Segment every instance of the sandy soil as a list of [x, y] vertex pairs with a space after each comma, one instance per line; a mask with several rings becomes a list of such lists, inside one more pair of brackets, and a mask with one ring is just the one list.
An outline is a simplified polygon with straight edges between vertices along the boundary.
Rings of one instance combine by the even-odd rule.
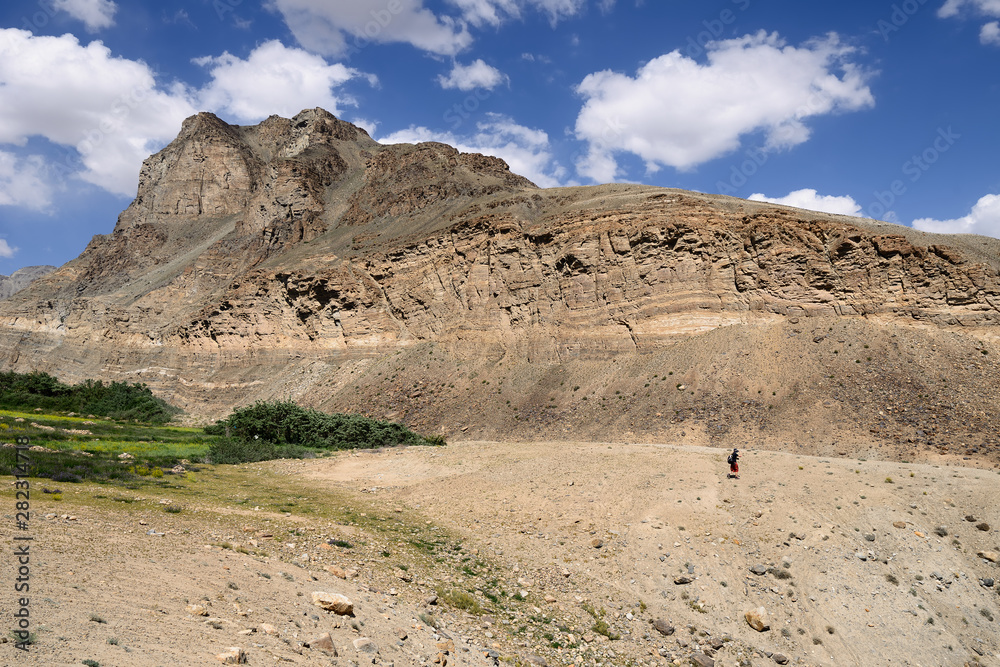
[[[330, 459], [274, 462], [245, 467], [248, 490], [273, 477], [307, 500], [354, 504], [356, 521], [327, 521], [303, 507], [286, 514], [232, 502], [190, 501], [182, 514], [163, 513], [163, 495], [77, 487], [60, 503], [34, 495], [31, 620], [40, 640], [25, 654], [8, 642], [0, 646], [0, 664], [71, 665], [90, 659], [102, 665], [219, 664], [214, 656], [232, 645], [246, 650], [249, 664], [497, 664], [596, 665], [681, 664], [693, 657], [720, 665], [791, 663], [813, 665], [1000, 665], [1000, 597], [990, 579], [998, 577], [1000, 475], [992, 471], [948, 465], [903, 464], [744, 450], [739, 480], [727, 478], [724, 449], [646, 444], [460, 442], [444, 447], [346, 453]], [[337, 617], [310, 604], [315, 590], [344, 593], [355, 602], [355, 617]], [[464, 589], [482, 605], [482, 613], [468, 613], [445, 601], [426, 605], [429, 594]], [[422, 553], [400, 536], [418, 533], [440, 537], [436, 552]], [[338, 657], [301, 645], [318, 632], [330, 632]], [[764, 606], [771, 629], [759, 633], [747, 624], [745, 612]], [[4, 610], [13, 605], [13, 565], [5, 562]], [[134, 504], [97, 502], [93, 495], [135, 495]], [[363, 635], [378, 644], [378, 653], [361, 652], [352, 644]], [[335, 564], [358, 573], [345, 581], [323, 568]], [[11, 545], [13, 518], [5, 513], [0, 535]], [[653, 629], [658, 618], [676, 629], [668, 636]], [[193, 616], [186, 606], [204, 604], [210, 617]], [[355, 543], [347, 552], [326, 542], [342, 538]], [[13, 507], [13, 489], [5, 482], [2, 502]], [[44, 513], [74, 511], [74, 520]]]

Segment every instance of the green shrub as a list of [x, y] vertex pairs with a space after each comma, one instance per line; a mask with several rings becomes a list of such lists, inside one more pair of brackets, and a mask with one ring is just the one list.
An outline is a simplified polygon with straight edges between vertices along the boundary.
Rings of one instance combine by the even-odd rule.
[[[242, 442], [248, 456], [260, 456], [256, 459], [246, 458], [242, 460], [262, 460], [279, 456], [301, 457], [309, 454], [309, 449], [333, 450], [382, 447], [401, 445], [442, 445], [446, 443], [442, 436], [423, 437], [411, 431], [402, 424], [375, 420], [355, 414], [328, 414], [309, 408], [304, 408], [290, 401], [258, 402], [253, 405], [233, 411], [227, 418], [206, 429], [208, 435], [225, 434], [227, 443], [216, 443], [220, 452], [233, 450], [232, 442]], [[286, 446], [298, 447], [298, 449], [279, 449]], [[212, 455], [212, 461], [222, 462]]]
[[166, 423], [181, 410], [152, 395], [151, 391], [145, 384], [117, 382], [106, 384], [101, 380], [90, 379], [72, 386], [61, 383], [57, 378], [42, 372], [26, 373], [5, 372], [0, 374], [0, 408], [19, 410], [28, 410], [39, 408], [48, 411], [76, 412], [129, 421], [136, 420], [148, 423]]

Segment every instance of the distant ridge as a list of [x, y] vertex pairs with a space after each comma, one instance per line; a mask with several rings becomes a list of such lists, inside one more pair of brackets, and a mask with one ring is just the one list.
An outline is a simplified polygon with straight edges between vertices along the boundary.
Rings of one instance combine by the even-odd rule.
[[30, 266], [19, 269], [9, 276], [0, 275], [0, 299], [4, 299], [27, 287], [32, 282], [56, 269], [56, 266], [44, 265], [39, 265], [35, 266]]

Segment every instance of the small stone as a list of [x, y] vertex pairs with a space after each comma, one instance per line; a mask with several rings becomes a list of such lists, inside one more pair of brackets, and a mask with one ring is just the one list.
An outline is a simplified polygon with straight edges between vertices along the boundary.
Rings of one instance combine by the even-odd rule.
[[438, 598], [436, 595], [430, 595], [424, 599], [422, 603], [429, 606], [437, 604]]
[[899, 529], [903, 529], [906, 527], [906, 523], [902, 521], [897, 521], [892, 524], [895, 528]]
[[535, 654], [528, 654], [525, 658], [525, 660], [528, 664], [537, 666], [538, 667], [547, 667], [547, 663], [544, 658]]
[[331, 611], [339, 615], [353, 615], [353, 604], [350, 599], [340, 594], [317, 591], [312, 593], [312, 598], [313, 604], [326, 610]]
[[267, 623], [263, 623], [258, 627], [258, 631], [264, 634], [272, 636], [278, 636], [279, 634], [278, 630], [272, 625]]
[[377, 654], [379, 651], [377, 644], [369, 638], [363, 637], [353, 640], [353, 645], [356, 650], [363, 653]]
[[714, 667], [715, 663], [715, 660], [703, 653], [695, 653], [690, 656], [691, 663], [697, 667]]
[[997, 563], [1000, 559], [1000, 555], [995, 551], [981, 551], [977, 553], [977, 556], [993, 563]]
[[197, 604], [190, 604], [186, 606], [186, 610], [190, 615], [199, 616], [208, 616], [209, 612], [205, 606]]
[[653, 626], [661, 635], [670, 636], [675, 632], [675, 628], [668, 622], [664, 619], [656, 619], [651, 622]]
[[305, 647], [313, 649], [320, 650], [331, 655], [336, 657], [338, 655], [331, 636], [328, 632], [326, 632], [321, 634], [314, 636], [305, 643]]
[[679, 576], [674, 579], [675, 585], [684, 585], [689, 584], [693, 581], [690, 577], [684, 576]]
[[967, 515], [964, 517], [966, 522], [975, 523], [977, 520], [975, 516], [973, 515]]
[[402, 628], [397, 628], [395, 631], [397, 636], [399, 640], [404, 641], [408, 638], [408, 634], [406, 630]]
[[771, 657], [774, 662], [780, 665], [784, 665], [789, 663], [789, 658], [785, 655], [781, 653], [774, 653]]
[[980, 584], [985, 587], [990, 588], [994, 586], [995, 582], [993, 578], [985, 578], [980, 579]]
[[224, 664], [247, 664], [247, 654], [241, 647], [230, 647], [225, 651], [215, 656], [215, 658]]
[[769, 629], [768, 617], [766, 609], [762, 606], [746, 612], [745, 617], [746, 622], [755, 630], [759, 632], [765, 631]]
[[753, 574], [761, 576], [767, 573], [767, 568], [762, 564], [756, 564], [749, 569]]
[[603, 540], [602, 540], [598, 538], [594, 538], [590, 543], [593, 548], [597, 549], [601, 548], [604, 544]]
[[455, 645], [453, 640], [449, 639], [437, 642], [435, 646], [440, 651], [447, 654], [455, 652]]
[[948, 534], [948, 530], [946, 526], [937, 526], [933, 531], [937, 536], [942, 537], [946, 537]]
[[976, 528], [981, 531], [986, 532], [990, 531], [990, 526], [989, 524], [985, 522], [981, 522], [976, 525]]
[[864, 552], [855, 552], [855, 556], [860, 560], [863, 561], [867, 561], [868, 557]]
[[342, 568], [338, 566], [334, 565], [327, 565], [323, 569], [332, 575], [341, 579], [346, 579], [347, 577], [346, 571]]
[[875, 542], [876, 538], [877, 537], [873, 534], [869, 533], [864, 536], [864, 539], [869, 542]]

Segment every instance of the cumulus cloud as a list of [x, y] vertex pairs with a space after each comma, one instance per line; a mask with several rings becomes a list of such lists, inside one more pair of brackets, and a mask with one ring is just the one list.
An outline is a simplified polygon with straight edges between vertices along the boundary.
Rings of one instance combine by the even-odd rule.
[[43, 157], [33, 155], [22, 159], [12, 153], [0, 150], [0, 206], [17, 206], [37, 210], [45, 210], [51, 205], [52, 189], [46, 179], [46, 169]]
[[994, 21], [984, 25], [980, 32], [980, 42], [985, 45], [989, 45], [1000, 46], [1000, 22]]
[[1000, 0], [946, 0], [945, 4], [938, 10], [938, 15], [943, 18], [948, 18], [956, 16], [963, 10], [967, 8], [981, 15], [1000, 17]]
[[913, 221], [912, 226], [919, 230], [938, 233], [953, 234], [959, 233], [968, 234], [977, 234], [1000, 238], [1000, 195], [989, 194], [983, 197], [976, 203], [968, 214], [960, 218], [949, 220], [937, 220], [929, 218], [922, 218]]
[[462, 152], [479, 153], [501, 158], [507, 162], [513, 172], [524, 176], [542, 187], [555, 187], [563, 184], [567, 171], [553, 159], [548, 135], [543, 131], [520, 125], [508, 117], [497, 114], [488, 114], [487, 120], [477, 124], [477, 132], [470, 136], [458, 136], [450, 132], [433, 131], [425, 127], [412, 126], [407, 129], [398, 131], [378, 139], [380, 143], [416, 143], [430, 141], [446, 143]]
[[861, 207], [851, 196], [841, 196], [819, 195], [815, 189], [802, 189], [791, 192], [787, 196], [775, 198], [768, 197], [761, 193], [752, 194], [748, 199], [752, 201], [766, 202], [810, 210], [842, 215], [859, 216], [863, 213]]
[[109, 49], [97, 40], [85, 46], [69, 33], [60, 37], [34, 36], [29, 32], [15, 29], [0, 30], [0, 95], [17, 104], [0, 104], [0, 143], [23, 145], [29, 137], [39, 136], [61, 146], [75, 148], [76, 153], [68, 151], [65, 160], [52, 165], [55, 174], [77, 173], [86, 180], [119, 195], [134, 195], [139, 165], [144, 158], [175, 135], [182, 119], [196, 111], [184, 91], [178, 87], [168, 90], [158, 89], [153, 73], [145, 63], [113, 57]]
[[19, 249], [15, 247], [11, 247], [6, 240], [0, 238], [0, 258], [12, 258], [16, 253]]
[[[968, 8], [970, 14], [994, 18], [1000, 18], [1000, 0], [947, 0], [938, 12], [938, 16], [944, 18], [951, 18], [957, 16]], [[985, 45], [991, 45], [1000, 46], [1000, 22], [993, 21], [983, 25], [979, 34], [980, 42]]]
[[54, 8], [68, 13], [75, 18], [83, 22], [88, 30], [93, 32], [104, 28], [108, 28], [114, 25], [114, 15], [118, 8], [115, 2], [108, 0], [54, 0]]
[[591, 73], [578, 85], [577, 92], [586, 100], [576, 120], [575, 136], [588, 143], [588, 153], [576, 163], [580, 173], [598, 182], [613, 180], [620, 174], [615, 153], [632, 153], [644, 160], [650, 173], [666, 165], [685, 170], [738, 149], [745, 134], [764, 132], [767, 150], [787, 149], [808, 140], [810, 131], [805, 121], [814, 116], [865, 109], [875, 103], [867, 82], [868, 74], [849, 60], [856, 50], [841, 43], [836, 33], [808, 41], [799, 47], [789, 46], [776, 34], [759, 33], [706, 45], [707, 63], [699, 63], [676, 50], [644, 64], [634, 77], [610, 71]]
[[390, 0], [386, 3], [373, 3], [367, 0], [272, 0], [270, 6], [281, 14], [285, 22], [300, 44], [311, 51], [327, 55], [341, 55], [353, 50], [361, 49], [372, 43], [408, 43], [419, 49], [441, 55], [454, 55], [468, 47], [473, 40], [464, 22], [453, 17], [438, 15], [423, 6], [423, 0]]
[[[477, 27], [484, 25], [498, 26], [507, 19], [518, 19], [522, 17], [525, 10], [537, 10], [547, 15], [551, 23], [555, 24], [560, 20], [577, 14], [586, 6], [586, 0], [449, 0], [451, 4], [459, 8], [464, 20]], [[609, 11], [615, 0], [600, 0], [598, 4], [603, 11]]]
[[197, 60], [210, 74], [210, 81], [200, 91], [177, 83], [158, 83], [151, 69], [143, 62], [116, 57], [99, 40], [83, 46], [72, 34], [59, 37], [35, 36], [25, 30], [0, 29], [0, 100], [17, 102], [0, 104], [0, 145], [24, 145], [31, 137], [41, 137], [65, 149], [63, 157], [44, 166], [25, 157], [19, 163], [24, 172], [20, 185], [25, 197], [10, 188], [10, 180], [1, 182], [8, 203], [37, 208], [32, 202], [48, 201], [38, 182], [52, 183], [73, 175], [120, 196], [134, 196], [141, 161], [175, 137], [184, 119], [200, 110], [214, 111], [241, 122], [256, 122], [275, 112], [290, 116], [306, 108], [321, 106], [335, 113], [353, 100], [334, 91], [339, 85], [362, 74], [338, 64], [328, 64], [322, 57], [272, 41], [258, 46], [245, 60], [229, 54]]
[[341, 64], [329, 64], [321, 57], [296, 48], [289, 48], [275, 40], [260, 45], [244, 60], [225, 52], [221, 56], [200, 58], [194, 62], [211, 70], [212, 79], [198, 95], [202, 107], [226, 113], [242, 122], [256, 122], [274, 113], [290, 117], [305, 108], [318, 106], [339, 115], [341, 104], [354, 104], [354, 100], [348, 96], [334, 94], [333, 89], [361, 74]]
[[467, 66], [455, 63], [450, 73], [446, 76], [442, 75], [438, 77], [438, 81], [442, 88], [449, 89], [456, 89], [467, 91], [479, 88], [490, 90], [507, 81], [508, 77], [499, 70], [487, 64], [481, 59], [477, 59]]

